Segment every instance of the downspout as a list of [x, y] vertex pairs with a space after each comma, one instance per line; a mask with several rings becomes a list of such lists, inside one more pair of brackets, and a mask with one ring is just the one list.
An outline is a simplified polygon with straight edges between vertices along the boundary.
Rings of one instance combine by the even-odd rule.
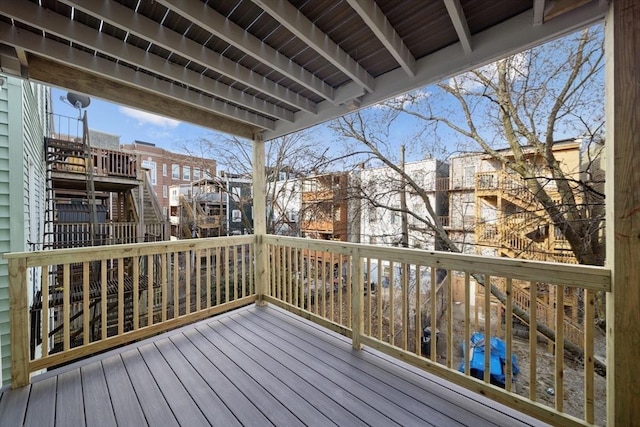
[[262, 132], [256, 132], [253, 137], [252, 143], [253, 183], [253, 205], [255, 248], [255, 268], [254, 273], [255, 287], [258, 299], [257, 305], [265, 305], [264, 297], [268, 294], [267, 269], [267, 253], [263, 238], [266, 234], [266, 191], [265, 156], [264, 136]]

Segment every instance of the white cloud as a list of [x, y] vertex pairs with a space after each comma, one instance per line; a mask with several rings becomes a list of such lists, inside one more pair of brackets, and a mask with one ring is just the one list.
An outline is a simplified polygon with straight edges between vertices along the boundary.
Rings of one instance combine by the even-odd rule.
[[119, 111], [124, 114], [137, 120], [139, 124], [143, 125], [146, 124], [172, 129], [177, 127], [181, 122], [177, 120], [168, 118], [145, 112], [133, 109], [128, 107], [120, 106]]

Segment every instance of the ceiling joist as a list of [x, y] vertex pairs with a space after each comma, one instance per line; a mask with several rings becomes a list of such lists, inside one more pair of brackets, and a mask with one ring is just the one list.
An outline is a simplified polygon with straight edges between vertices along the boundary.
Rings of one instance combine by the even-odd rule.
[[186, 88], [135, 70], [131, 68], [50, 39], [44, 39], [28, 31], [20, 30], [13, 26], [0, 22], [0, 39], [10, 44], [53, 61], [59, 61], [63, 57], [66, 64], [83, 71], [127, 85], [132, 85], [143, 88], [148, 91], [199, 108], [206, 109], [236, 121], [244, 122], [254, 127], [266, 129], [273, 129], [274, 121]]
[[273, 69], [327, 100], [332, 101], [334, 97], [333, 88], [274, 49], [229, 20], [198, 0], [156, 0], [156, 2], [195, 24], [219, 38], [243, 51], [257, 60], [269, 65]]
[[416, 70], [415, 59], [409, 50], [377, 4], [372, 0], [347, 0], [349, 4], [359, 15], [367, 25], [374, 33], [409, 76], [415, 76]]
[[343, 50], [314, 24], [289, 2], [277, 2], [266, 0], [251, 0], [279, 22], [293, 34], [304, 42], [337, 68], [347, 75], [355, 82], [369, 92], [374, 92], [374, 78], [350, 56]]
[[262, 76], [209, 49], [203, 49], [201, 45], [143, 16], [134, 13], [129, 9], [116, 3], [107, 3], [97, 0], [83, 0], [82, 2], [73, 0], [61, 0], [61, 2], [73, 7], [167, 50], [174, 52], [180, 52], [180, 56], [211, 70], [226, 76], [269, 96], [297, 108], [314, 114], [317, 108], [314, 103], [275, 83], [271, 84]]
[[145, 69], [171, 80], [181, 81], [194, 88], [239, 105], [244, 105], [253, 110], [265, 115], [288, 121], [293, 121], [293, 113], [275, 105], [251, 96], [244, 92], [167, 61], [162, 58], [129, 44], [124, 44], [121, 40], [75, 22], [71, 23], [60, 15], [51, 13], [31, 3], [25, 4], [11, 3], [3, 10], [7, 15], [44, 31], [138, 67]]
[[471, 53], [472, 49], [471, 42], [471, 36], [468, 24], [463, 10], [459, 0], [444, 0], [445, 6], [453, 24], [459, 39], [464, 52], [467, 54]]

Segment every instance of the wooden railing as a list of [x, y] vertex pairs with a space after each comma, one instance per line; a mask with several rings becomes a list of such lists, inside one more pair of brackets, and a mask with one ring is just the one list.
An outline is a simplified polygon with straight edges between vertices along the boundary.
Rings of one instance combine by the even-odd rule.
[[[159, 242], [6, 254], [9, 270], [12, 382], [14, 387], [27, 384], [31, 373], [78, 359], [252, 302], [257, 299], [254, 282], [254, 235], [171, 242]], [[29, 306], [27, 276], [40, 277], [41, 288]]]
[[[434, 252], [266, 235], [264, 242], [269, 257], [268, 292], [264, 299], [352, 338], [355, 348], [364, 344], [427, 369], [436, 374], [552, 424], [577, 425], [594, 422], [594, 295], [596, 291], [610, 292], [610, 271], [604, 268]], [[505, 376], [504, 389], [491, 385], [489, 351], [484, 355], [481, 381], [473, 378], [468, 357], [462, 357], [461, 346], [469, 342], [473, 331], [480, 331], [486, 336], [504, 335], [506, 356], [502, 368]], [[567, 287], [582, 288], [582, 349], [576, 350], [570, 343], [575, 339], [565, 325], [563, 298]], [[536, 320], [547, 313], [539, 305], [537, 294], [541, 287], [556, 296], [551, 329]], [[563, 358], [569, 351], [582, 353], [583, 368], [578, 378], [570, 378]], [[515, 302], [515, 281], [527, 282], [530, 293], [527, 311]], [[564, 401], [576, 393], [583, 393], [582, 410], [577, 413], [565, 408]], [[511, 357], [515, 354], [528, 357], [528, 370], [515, 376]], [[538, 324], [538, 330], [529, 330], [528, 339], [514, 339], [514, 323], [520, 328]], [[538, 336], [552, 341], [557, 349], [552, 356], [546, 356], [547, 346], [538, 347]], [[478, 308], [472, 291], [490, 284], [493, 292], [484, 292]], [[505, 308], [504, 326], [502, 316], [491, 316], [496, 298]], [[427, 326], [437, 332], [427, 345], [422, 345], [423, 329]], [[551, 384], [544, 383], [538, 372], [539, 365], [552, 374]], [[484, 314], [476, 324], [470, 312], [474, 307]], [[452, 277], [464, 284], [461, 289], [451, 289]], [[574, 390], [574, 384], [582, 384], [582, 390]], [[498, 284], [504, 284], [505, 292], [500, 292]], [[517, 318], [525, 319], [527, 323], [518, 323]]]
[[165, 240], [166, 234], [165, 225], [161, 223], [144, 224], [142, 228], [138, 223], [124, 222], [111, 222], [107, 223], [98, 223], [93, 226], [89, 223], [53, 223], [53, 230], [54, 239], [53, 248], [58, 249], [91, 246], [136, 243], [148, 241], [160, 241]]

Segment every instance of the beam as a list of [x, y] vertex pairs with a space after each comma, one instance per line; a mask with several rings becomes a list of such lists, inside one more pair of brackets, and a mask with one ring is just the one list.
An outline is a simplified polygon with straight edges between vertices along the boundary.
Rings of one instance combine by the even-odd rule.
[[[23, 48], [28, 52], [32, 53], [55, 62], [62, 61], [88, 73], [119, 82], [128, 87], [136, 87], [143, 90], [220, 115], [237, 122], [243, 122], [254, 128], [270, 129], [274, 127], [274, 122], [266, 118], [217, 100], [216, 99], [137, 71], [131, 68], [52, 40], [43, 38], [29, 31], [16, 29], [18, 28], [0, 22], [0, 39], [11, 45]], [[46, 78], [42, 82], [47, 82]]]
[[640, 4], [635, 0], [615, 0], [609, 7], [605, 30], [606, 76], [606, 180], [605, 184], [606, 202], [606, 264], [612, 271], [612, 292], [608, 293], [606, 310], [607, 342], [607, 425], [614, 426], [635, 425], [640, 418], [640, 406], [637, 399], [640, 394], [640, 377], [637, 373], [637, 354], [640, 347], [640, 288], [637, 281], [640, 276], [640, 180], [640, 138], [640, 111], [637, 107], [640, 102], [640, 71], [637, 60], [640, 55]]
[[463, 10], [459, 0], [444, 0], [444, 2], [459, 39], [464, 52], [467, 54], [471, 53], [472, 49], [471, 44], [471, 36], [468, 24]]
[[534, 0], [533, 9], [533, 26], [538, 26], [543, 24], [544, 20], [545, 0]]
[[[597, 1], [558, 17], [540, 26], [532, 27], [533, 12], [529, 10], [495, 26], [474, 35], [474, 49], [469, 55], [460, 55], [460, 46], [451, 45], [417, 61], [416, 77], [408, 77], [405, 71], [399, 68], [376, 78], [376, 92], [362, 95], [360, 108], [364, 108], [394, 97], [487, 64], [499, 59], [580, 29], [602, 20], [607, 9]], [[264, 132], [267, 140], [304, 129], [349, 113], [345, 105], [335, 106], [322, 101], [318, 106], [318, 114], [314, 116], [297, 113], [295, 124], [277, 122], [275, 130]], [[336, 91], [336, 97], [341, 97], [343, 91], [348, 92], [362, 89], [354, 83], [348, 83]]]
[[295, 7], [290, 3], [286, 1], [262, 0], [251, 0], [275, 19], [283, 26], [304, 42], [311, 48], [317, 52], [326, 60], [352, 79], [355, 83], [364, 88], [369, 92], [374, 92], [374, 78], [352, 58]]
[[311, 73], [295, 63], [291, 60], [229, 20], [199, 0], [155, 0], [160, 4], [177, 14], [190, 21], [224, 41], [245, 52], [256, 60], [260, 61], [304, 87], [327, 100], [332, 101], [334, 97], [333, 88]]
[[235, 62], [212, 50], [206, 48], [192, 40], [159, 24], [152, 20], [134, 12], [134, 11], [115, 2], [105, 2], [98, 0], [60, 0], [64, 3], [145, 40], [209, 69], [228, 77], [291, 106], [314, 114], [316, 110], [315, 103], [303, 97], [281, 85], [270, 81], [263, 76]]
[[29, 55], [29, 69], [30, 79], [63, 88], [76, 92], [83, 93], [123, 105], [129, 106], [156, 114], [162, 115], [193, 124], [250, 139], [256, 128], [243, 123], [225, 118], [211, 112], [197, 108], [159, 94], [146, 91], [134, 86], [124, 84], [93, 73], [75, 68], [34, 55]]
[[415, 76], [415, 59], [401, 38], [392, 26], [378, 5], [372, 0], [347, 0], [349, 4], [358, 14], [374, 33], [409, 76]]
[[26, 3], [10, 2], [3, 9], [4, 14], [14, 19], [46, 32], [86, 47], [116, 59], [146, 70], [170, 80], [177, 81], [203, 92], [256, 111], [264, 115], [293, 122], [293, 113], [271, 103], [258, 99], [230, 86], [204, 76], [199, 73], [171, 63], [163, 58], [127, 43], [119, 39], [100, 32], [92, 28], [76, 22], [70, 22], [68, 18], [28, 2]]

